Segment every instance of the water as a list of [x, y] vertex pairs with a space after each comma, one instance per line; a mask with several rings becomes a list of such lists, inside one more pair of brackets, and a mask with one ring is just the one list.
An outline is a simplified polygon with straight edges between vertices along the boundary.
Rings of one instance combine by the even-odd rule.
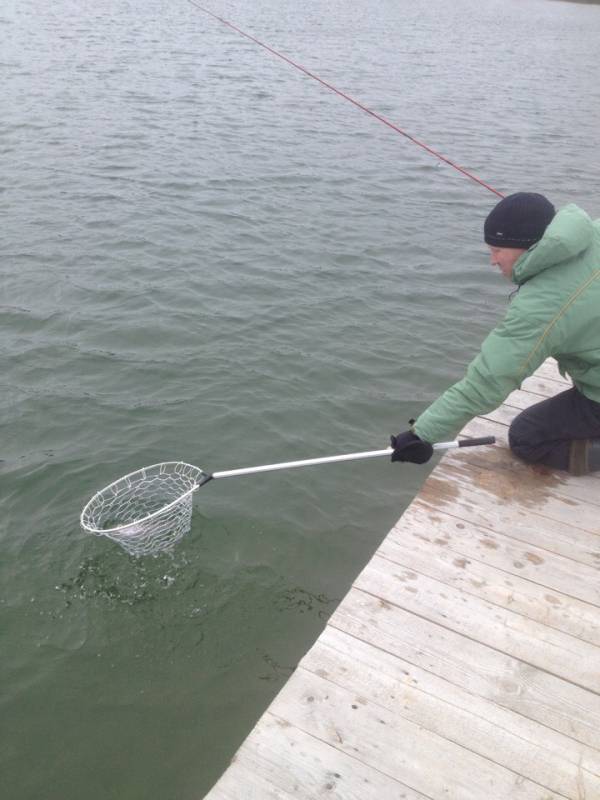
[[[381, 447], [461, 372], [505, 307], [508, 288], [487, 264], [480, 227], [497, 198], [185, 2], [58, 1], [51, 4], [7, 0], [0, 11], [2, 87], [2, 239], [0, 443], [0, 618], [4, 797], [15, 799], [201, 798], [323, 626], [355, 577], [430, 470], [371, 461], [212, 482], [197, 494], [191, 532], [171, 556], [135, 561], [106, 539], [84, 536], [78, 529], [78, 512], [93, 492], [128, 471], [163, 460], [179, 459], [213, 470]], [[598, 128], [600, 122], [599, 7], [546, 0], [458, 0], [302, 3], [234, 0], [211, 7], [504, 191], [543, 190], [558, 204], [573, 201], [600, 216]]]

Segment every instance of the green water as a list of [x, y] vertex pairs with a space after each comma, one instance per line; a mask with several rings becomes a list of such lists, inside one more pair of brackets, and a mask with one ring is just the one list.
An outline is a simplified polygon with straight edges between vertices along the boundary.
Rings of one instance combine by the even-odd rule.
[[[380, 447], [456, 378], [505, 307], [509, 289], [488, 265], [480, 227], [496, 197], [182, 1], [59, 0], [49, 5], [9, 0], [0, 11], [3, 112], [0, 122], [2, 160], [0, 442], [0, 770], [9, 800], [201, 798], [317, 635], [361, 568], [414, 495], [429, 470], [368, 461], [216, 481], [197, 492], [191, 532], [171, 555], [134, 560], [107, 539], [82, 534], [78, 514], [93, 492], [129, 471], [164, 460], [182, 460], [213, 471]], [[600, 8], [545, 0], [309, 2], [235, 1], [211, 7], [504, 191], [543, 190], [558, 204], [574, 200], [599, 217]]]

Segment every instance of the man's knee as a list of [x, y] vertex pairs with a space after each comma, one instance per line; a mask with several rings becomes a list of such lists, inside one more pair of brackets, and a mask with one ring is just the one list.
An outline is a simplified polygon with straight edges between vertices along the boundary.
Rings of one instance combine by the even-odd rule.
[[515, 417], [510, 426], [508, 434], [508, 440], [511, 451], [522, 460], [532, 463], [537, 460], [534, 451], [539, 443], [539, 437], [535, 435], [535, 430], [536, 426], [533, 424], [532, 415], [526, 410]]

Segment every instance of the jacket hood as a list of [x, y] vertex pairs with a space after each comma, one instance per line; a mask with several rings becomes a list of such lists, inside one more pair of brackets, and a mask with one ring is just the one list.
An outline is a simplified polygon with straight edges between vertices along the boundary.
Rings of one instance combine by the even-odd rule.
[[512, 280], [515, 284], [521, 285], [544, 270], [575, 258], [589, 247], [592, 242], [594, 230], [592, 221], [587, 213], [574, 204], [569, 204], [558, 212], [548, 226], [541, 240], [530, 248], [518, 259], [513, 268]]

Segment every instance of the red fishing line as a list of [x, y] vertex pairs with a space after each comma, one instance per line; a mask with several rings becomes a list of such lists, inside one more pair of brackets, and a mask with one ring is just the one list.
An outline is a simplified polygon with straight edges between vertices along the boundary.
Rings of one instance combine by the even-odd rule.
[[256, 44], [318, 82], [325, 87], [409, 140], [423, 149], [439, 160], [445, 163], [498, 196], [502, 198], [503, 194], [473, 174], [414, 137], [381, 115], [365, 106], [296, 62], [242, 30], [230, 22], [215, 14], [198, 3], [194, 0], [187, 1], [199, 10], [225, 25], [247, 39]]

